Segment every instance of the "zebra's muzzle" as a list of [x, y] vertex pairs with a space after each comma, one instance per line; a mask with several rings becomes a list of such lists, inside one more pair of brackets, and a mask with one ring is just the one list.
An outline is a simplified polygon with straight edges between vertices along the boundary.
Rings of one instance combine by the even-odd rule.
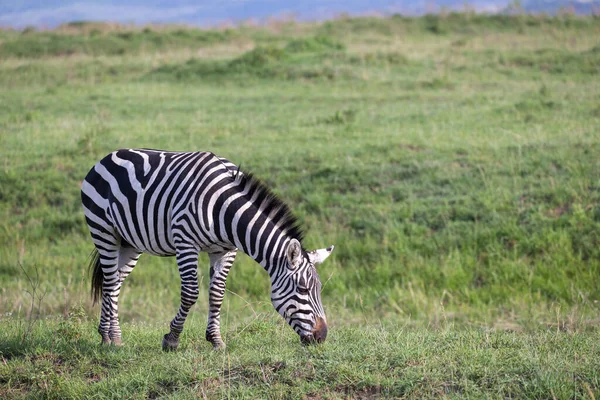
[[311, 344], [320, 343], [324, 342], [327, 336], [328, 329], [327, 324], [323, 318], [318, 317], [313, 330], [310, 334], [301, 336], [301, 342], [304, 344]]

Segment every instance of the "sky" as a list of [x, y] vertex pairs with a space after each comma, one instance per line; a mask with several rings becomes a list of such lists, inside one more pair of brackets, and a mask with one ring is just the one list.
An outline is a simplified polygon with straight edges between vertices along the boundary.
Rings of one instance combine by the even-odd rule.
[[[183, 0], [0, 0], [0, 26], [9, 26], [20, 28], [27, 26], [52, 27], [68, 21], [107, 21], [138, 24], [153, 23], [179, 23], [203, 26], [210, 26], [225, 22], [239, 22], [248, 19], [263, 20], [271, 16], [280, 17], [293, 14], [298, 20], [317, 20], [331, 18], [341, 13], [360, 14], [375, 12], [386, 14], [396, 13], [411, 14], [419, 14], [438, 11], [443, 7], [451, 9], [464, 9], [466, 3], [479, 12], [500, 12], [511, 2], [507, 0], [367, 0]], [[595, 3], [600, 11], [600, 0], [531, 0], [520, 2], [525, 5], [530, 4], [543, 8], [551, 7], [559, 2], [586, 6]]]

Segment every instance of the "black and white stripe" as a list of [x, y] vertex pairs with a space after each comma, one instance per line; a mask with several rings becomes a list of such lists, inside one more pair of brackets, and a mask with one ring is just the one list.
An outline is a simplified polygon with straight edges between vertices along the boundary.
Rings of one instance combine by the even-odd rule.
[[141, 253], [176, 257], [181, 279], [181, 305], [163, 341], [163, 349], [175, 349], [189, 311], [198, 298], [198, 252], [203, 251], [209, 253], [210, 263], [209, 313], [206, 337], [216, 349], [224, 346], [220, 332], [220, 310], [224, 295], [227, 276], [239, 249], [263, 266], [271, 278], [271, 297], [273, 305], [305, 342], [325, 340], [327, 326], [320, 295], [321, 284], [315, 267], [329, 255], [333, 247], [308, 253], [301, 248], [303, 234], [288, 207], [258, 180], [249, 174], [243, 173], [232, 163], [209, 152], [172, 152], [143, 149], [122, 149], [109, 154], [92, 168], [82, 183], [82, 202], [87, 223], [98, 254], [92, 263], [94, 270], [92, 288], [96, 300], [101, 297], [102, 305], [99, 329], [103, 343], [121, 344], [121, 334], [118, 319], [118, 299], [122, 283], [133, 269]]

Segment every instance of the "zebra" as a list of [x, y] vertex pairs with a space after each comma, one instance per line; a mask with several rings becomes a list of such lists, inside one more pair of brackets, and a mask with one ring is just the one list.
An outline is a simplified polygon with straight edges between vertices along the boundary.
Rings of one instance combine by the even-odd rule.
[[90, 265], [92, 271], [92, 296], [95, 303], [101, 300], [101, 312], [98, 330], [104, 344], [123, 345], [118, 314], [118, 299], [123, 282], [132, 271], [142, 253], [160, 256], [176, 256], [181, 282], [180, 308], [170, 324], [170, 331], [163, 336], [162, 346], [165, 351], [177, 350], [187, 315], [198, 298], [198, 252], [208, 252], [210, 263], [209, 309], [206, 338], [217, 350], [225, 347], [220, 330], [220, 312], [225, 292], [227, 277], [239, 249], [256, 261], [267, 271], [271, 282], [271, 302], [275, 309], [287, 322], [305, 344], [325, 341], [328, 331], [326, 318], [321, 299], [321, 283], [316, 268], [333, 252], [334, 246], [309, 252], [305, 251], [301, 244], [304, 234], [288, 206], [254, 175], [242, 171], [230, 161], [211, 152], [176, 152], [148, 149], [121, 149], [108, 154], [93, 167], [82, 182], [81, 195], [85, 218], [95, 247]]

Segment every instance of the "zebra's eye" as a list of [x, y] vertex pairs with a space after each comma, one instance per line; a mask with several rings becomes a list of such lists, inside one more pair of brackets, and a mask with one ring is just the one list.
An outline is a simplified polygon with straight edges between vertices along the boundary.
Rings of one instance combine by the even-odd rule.
[[307, 288], [303, 288], [305, 287], [298, 286], [297, 289], [298, 293], [302, 295], [307, 295], [309, 293], [309, 289]]

